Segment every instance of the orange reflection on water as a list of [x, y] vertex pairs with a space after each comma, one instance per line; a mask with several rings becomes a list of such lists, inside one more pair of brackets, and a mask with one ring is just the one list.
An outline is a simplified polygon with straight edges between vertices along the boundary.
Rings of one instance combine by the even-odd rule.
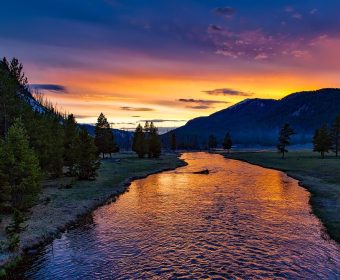
[[[309, 194], [293, 179], [278, 171], [270, 170], [233, 160], [228, 160], [219, 155], [204, 153], [186, 153], [182, 157], [189, 165], [173, 171], [158, 174], [133, 182], [128, 192], [121, 196], [115, 203], [101, 207], [94, 212], [94, 225], [69, 232], [62, 239], [55, 241], [53, 255], [44, 255], [32, 275], [38, 278], [60, 276], [61, 270], [65, 280], [75, 273], [79, 280], [91, 276], [94, 280], [99, 274], [101, 279], [175, 279], [179, 278], [194, 279], [210, 279], [215, 277], [223, 279], [336, 279], [340, 274], [340, 258], [339, 247], [331, 241], [321, 237], [322, 228], [319, 221], [310, 213], [311, 209], [308, 204]], [[192, 174], [206, 168], [210, 170], [210, 175]]]

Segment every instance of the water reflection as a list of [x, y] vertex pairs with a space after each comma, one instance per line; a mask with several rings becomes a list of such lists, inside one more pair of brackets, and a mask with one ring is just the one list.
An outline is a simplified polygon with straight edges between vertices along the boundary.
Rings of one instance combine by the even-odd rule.
[[[340, 258], [339, 247], [332, 242], [321, 238], [322, 228], [318, 220], [311, 214], [308, 203], [309, 195], [305, 190], [299, 187], [296, 181], [277, 171], [265, 169], [237, 161], [227, 160], [220, 156], [203, 153], [189, 153], [182, 156], [190, 165], [173, 171], [151, 176], [146, 179], [136, 181], [130, 186], [130, 191], [119, 198], [116, 203], [104, 206], [95, 211], [93, 215], [93, 224], [86, 224], [63, 235], [61, 239], [55, 240], [51, 246], [47, 246], [42, 253], [25, 272], [26, 278], [39, 279], [120, 279], [209, 278], [219, 277], [229, 279], [243, 278], [308, 279], [336, 279], [340, 272]], [[206, 169], [213, 171], [208, 175], [192, 174], [191, 172]]]

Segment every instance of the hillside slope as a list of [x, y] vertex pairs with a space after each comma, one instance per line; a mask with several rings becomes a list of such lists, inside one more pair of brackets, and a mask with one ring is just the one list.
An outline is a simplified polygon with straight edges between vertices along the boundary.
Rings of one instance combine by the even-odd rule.
[[[324, 124], [330, 124], [340, 112], [340, 89], [326, 89], [328, 88], [315, 91], [308, 91], [291, 94], [279, 100], [269, 99], [247, 99], [237, 104], [206, 117], [201, 117], [191, 120], [185, 125], [172, 131], [176, 134], [179, 146], [187, 146], [191, 141], [198, 142], [199, 147], [206, 144], [204, 142], [210, 134], [214, 134], [218, 139], [221, 142], [226, 132], [230, 132], [235, 144], [254, 145], [273, 145], [276, 143], [279, 130], [286, 121], [294, 128], [297, 133], [293, 138], [293, 143], [298, 144], [310, 143], [314, 132], [316, 128]], [[165, 135], [164, 138], [169, 138], [169, 135]]]

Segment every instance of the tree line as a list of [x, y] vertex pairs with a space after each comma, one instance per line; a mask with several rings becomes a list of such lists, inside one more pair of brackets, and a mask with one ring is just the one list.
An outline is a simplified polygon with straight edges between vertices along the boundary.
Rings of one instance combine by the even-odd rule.
[[149, 159], [150, 158], [158, 158], [161, 154], [161, 142], [158, 133], [158, 129], [154, 126], [153, 122], [149, 122], [147, 121], [143, 127], [139, 124], [136, 129], [134, 135], [132, 146], [132, 150], [137, 154], [139, 158], [143, 158], [147, 155]]
[[4, 57], [0, 62], [0, 213], [13, 214], [13, 222], [5, 229], [9, 232], [10, 246], [15, 246], [19, 243], [17, 235], [22, 219], [22, 212], [33, 205], [41, 189], [41, 180], [46, 177], [53, 178], [65, 175], [75, 176], [81, 180], [95, 180], [100, 163], [98, 149], [94, 139], [84, 130], [80, 129], [72, 114], [68, 115], [59, 111], [53, 104], [48, 101], [40, 94], [31, 92], [28, 85], [28, 81], [23, 70], [23, 65], [14, 57], [10, 62]]
[[[324, 158], [325, 154], [331, 151], [334, 152], [336, 157], [338, 157], [340, 149], [340, 114], [333, 122], [330, 128], [326, 125], [316, 129], [312, 140], [313, 146], [313, 151], [320, 153], [322, 158]], [[288, 151], [288, 147], [291, 143], [291, 137], [296, 134], [293, 128], [287, 123], [280, 129], [279, 133], [277, 145], [277, 150], [281, 155], [283, 159]], [[170, 145], [172, 150], [181, 149], [200, 149], [200, 148], [196, 141], [188, 141], [185, 145], [182, 144], [178, 144], [177, 137], [175, 133], [170, 134]], [[218, 146], [218, 141], [215, 135], [211, 134], [208, 138], [207, 141], [203, 141], [203, 148], [207, 150], [215, 150]], [[230, 132], [227, 132], [221, 144], [223, 149], [230, 152], [233, 144]], [[196, 138], [197, 137], [191, 137], [191, 140]]]

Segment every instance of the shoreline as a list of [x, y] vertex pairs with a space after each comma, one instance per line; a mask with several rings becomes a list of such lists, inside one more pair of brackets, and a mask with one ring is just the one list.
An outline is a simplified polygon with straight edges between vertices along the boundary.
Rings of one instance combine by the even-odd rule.
[[[253, 160], [244, 158], [243, 156], [247, 156], [250, 152], [236, 152], [234, 153], [227, 154], [225, 153], [218, 153], [228, 159], [237, 160], [251, 164], [257, 166], [268, 169], [279, 171], [284, 173], [288, 176], [298, 181], [299, 186], [305, 189], [309, 194], [309, 204], [311, 208], [312, 212], [320, 221], [323, 227], [324, 233], [322, 237], [326, 239], [330, 239], [340, 245], [340, 219], [334, 221], [332, 215], [330, 215], [331, 210], [329, 205], [334, 205], [333, 201], [334, 199], [333, 197], [328, 198], [317, 195], [325, 189], [340, 188], [338, 185], [325, 182], [324, 180], [315, 177], [299, 174], [299, 171], [289, 170], [284, 168], [274, 167], [268, 164], [257, 162], [262, 159]], [[339, 200], [340, 198], [336, 196], [335, 200]]]
[[[152, 167], [143, 171], [133, 171], [132, 175], [124, 179], [116, 185], [112, 185], [109, 191], [105, 190], [102, 194], [98, 192], [98, 196], [86, 201], [86, 205], [72, 210], [72, 212], [64, 211], [68, 213], [68, 215], [63, 221], [62, 219], [50, 228], [46, 225], [45, 231], [31, 237], [29, 232], [30, 228], [28, 228], [20, 234], [20, 246], [16, 252], [12, 253], [2, 254], [0, 261], [0, 278], [6, 277], [6, 272], [11, 272], [22, 260], [25, 256], [32, 255], [40, 248], [50, 243], [55, 239], [62, 235], [67, 230], [77, 225], [78, 222], [98, 208], [108, 203], [112, 203], [121, 195], [127, 191], [133, 181], [143, 179], [149, 176], [163, 172], [174, 170], [180, 167], [187, 166], [186, 162], [180, 159], [181, 154], [174, 154], [172, 155], [166, 155], [168, 160], [161, 168], [154, 168]], [[154, 159], [145, 159], [141, 161], [159, 162], [162, 166], [162, 157], [160, 160]], [[107, 184], [110, 178], [106, 178], [101, 184]], [[29, 218], [28, 223], [29, 223], [34, 214]], [[91, 185], [92, 182], [87, 182], [84, 183]], [[37, 207], [41, 206], [41, 204], [34, 206]], [[83, 183], [81, 180], [80, 185]], [[114, 164], [116, 162], [110, 162]]]

